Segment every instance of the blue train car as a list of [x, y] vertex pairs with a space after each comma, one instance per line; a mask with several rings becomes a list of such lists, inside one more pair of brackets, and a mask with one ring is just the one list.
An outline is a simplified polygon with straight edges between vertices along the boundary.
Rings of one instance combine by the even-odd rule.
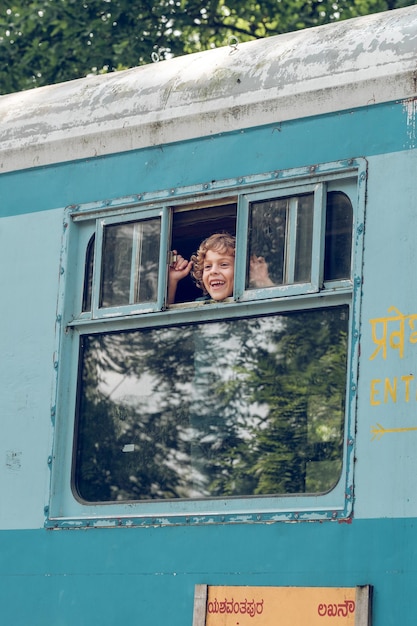
[[[417, 497], [414, 481], [417, 471], [417, 282], [413, 273], [417, 262], [417, 153], [416, 120], [417, 6], [243, 44], [239, 43], [114, 74], [94, 77], [0, 97], [1, 402], [0, 612], [3, 623], [18, 626], [108, 626], [116, 624], [199, 626], [199, 591], [212, 587], [254, 589], [373, 589], [365, 619], [317, 608], [323, 623], [392, 626], [416, 622]], [[220, 624], [264, 625], [256, 602]], [[213, 599], [202, 607], [207, 619], [228, 619], [226, 606]], [[198, 288], [189, 273], [189, 262], [204, 239], [222, 234], [193, 257]], [[275, 623], [286, 624], [284, 610], [276, 609]]]

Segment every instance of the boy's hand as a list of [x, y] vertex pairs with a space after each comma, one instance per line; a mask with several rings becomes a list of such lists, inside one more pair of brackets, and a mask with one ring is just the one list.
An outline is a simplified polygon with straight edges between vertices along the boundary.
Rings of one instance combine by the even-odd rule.
[[192, 262], [185, 259], [173, 249], [171, 256], [171, 263], [169, 266], [169, 282], [177, 283], [184, 278], [190, 273], [192, 266]]
[[192, 262], [185, 259], [174, 249], [171, 253], [170, 263], [168, 269], [168, 294], [167, 301], [168, 305], [174, 303], [178, 282], [184, 278], [190, 273], [192, 266]]
[[266, 287], [275, 286], [269, 276], [268, 267], [264, 257], [252, 255], [250, 259], [249, 278], [250, 286], [259, 288]]

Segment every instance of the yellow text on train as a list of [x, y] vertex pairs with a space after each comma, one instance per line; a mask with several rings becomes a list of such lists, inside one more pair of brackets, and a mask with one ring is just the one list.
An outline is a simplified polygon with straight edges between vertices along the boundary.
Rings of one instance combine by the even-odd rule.
[[390, 349], [395, 350], [401, 359], [404, 355], [404, 347], [406, 342], [413, 344], [417, 343], [417, 330], [414, 326], [417, 319], [417, 314], [405, 315], [399, 311], [396, 307], [392, 306], [387, 309], [391, 315], [383, 317], [371, 319], [370, 321], [372, 329], [372, 340], [376, 347], [369, 359], [374, 360], [379, 354], [383, 359], [387, 359], [387, 351]]

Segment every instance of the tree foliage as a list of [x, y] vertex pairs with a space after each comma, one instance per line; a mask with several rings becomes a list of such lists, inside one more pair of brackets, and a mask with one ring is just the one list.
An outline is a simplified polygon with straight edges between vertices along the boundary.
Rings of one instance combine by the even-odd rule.
[[151, 62], [152, 52], [160, 58], [203, 50], [215, 46], [227, 45], [231, 36], [243, 41], [319, 25], [333, 21], [396, 8], [416, 3], [409, 0], [204, 0], [88, 0], [3, 0], [0, 12], [0, 94], [77, 78], [90, 74], [109, 72]]

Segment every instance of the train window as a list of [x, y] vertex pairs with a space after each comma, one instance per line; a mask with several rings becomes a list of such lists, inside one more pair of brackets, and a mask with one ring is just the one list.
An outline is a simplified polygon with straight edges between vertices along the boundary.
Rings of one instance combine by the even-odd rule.
[[92, 285], [93, 277], [94, 257], [95, 239], [95, 235], [92, 235], [89, 241], [87, 246], [85, 258], [85, 262], [84, 285], [83, 289], [82, 312], [91, 311], [92, 301]]
[[[228, 202], [219, 202], [214, 206], [202, 206], [197, 208], [193, 205], [191, 211], [189, 206], [178, 206], [173, 212], [172, 226], [171, 249], [176, 250], [181, 253], [188, 260], [197, 250], [201, 241], [216, 233], [227, 233], [235, 237], [236, 229], [237, 203], [229, 200]], [[180, 281], [177, 288], [175, 302], [179, 303], [192, 302], [201, 296], [202, 292], [197, 287], [189, 274], [185, 279]]]
[[[323, 281], [350, 279], [353, 210], [349, 197], [343, 192], [329, 192], [326, 197], [326, 208], [322, 210], [323, 190], [317, 186], [314, 192], [275, 198], [260, 194], [248, 196], [247, 240], [243, 237], [243, 245], [247, 245], [245, 288], [239, 293], [239, 286], [235, 291], [236, 299], [266, 298], [316, 292], [323, 286]], [[93, 235], [87, 248], [84, 281], [82, 311], [93, 309], [93, 317], [105, 316], [107, 308], [113, 312], [120, 307], [130, 306], [131, 312], [147, 311], [151, 310], [148, 303], [155, 303], [155, 308], [162, 308], [165, 295], [158, 298], [161, 268], [160, 258], [166, 256], [166, 246], [161, 246], [161, 218], [116, 222], [112, 219], [98, 221], [98, 236]], [[236, 232], [237, 203], [228, 203], [204, 208], [171, 207], [172, 232], [169, 248], [177, 250], [187, 259], [196, 251], [201, 241], [214, 233], [227, 233], [234, 236]], [[189, 275], [178, 286], [175, 303], [194, 302], [201, 294]], [[94, 248], [96, 238], [99, 246], [96, 306], [93, 305]], [[321, 224], [325, 218], [325, 231]]]
[[157, 297], [157, 292], [159, 257], [160, 219], [152, 219], [141, 221], [106, 225], [103, 230], [102, 263], [99, 304], [100, 308], [151, 301], [155, 301]]
[[351, 201], [344, 192], [328, 191], [324, 184], [314, 186], [309, 193], [304, 193], [274, 197], [270, 194], [260, 193], [245, 195], [243, 200], [248, 214], [248, 234], [245, 291], [240, 298], [245, 299], [278, 297], [317, 292], [324, 287], [324, 281], [343, 280], [351, 280], [351, 262], [353, 211]]
[[311, 279], [311, 257], [313, 237], [314, 194], [307, 194], [300, 196], [292, 196], [280, 199], [268, 199], [251, 203], [250, 208], [249, 242], [248, 249], [248, 284], [249, 288], [258, 286], [267, 287], [286, 285], [297, 283], [309, 283]]
[[328, 195], [327, 202], [325, 244], [324, 280], [328, 281], [340, 279], [349, 278], [351, 273], [352, 226], [353, 222], [353, 212], [352, 205], [349, 198], [345, 193], [332, 191]]
[[[106, 205], [70, 212], [69, 265], [74, 268], [68, 293], [67, 321], [63, 344], [71, 346], [74, 366], [61, 386], [74, 435], [66, 463], [73, 501], [83, 508], [127, 503], [140, 513], [168, 504], [175, 515], [191, 506], [214, 510], [218, 501], [230, 511], [280, 509], [274, 498], [299, 497], [328, 498], [346, 487], [341, 479], [347, 462], [346, 441], [350, 402], [346, 393], [353, 370], [351, 342], [359, 246], [353, 240], [353, 224], [359, 219], [358, 182], [351, 168], [339, 176], [307, 174], [302, 180], [242, 186], [228, 195], [227, 186], [212, 197], [203, 188], [196, 200], [186, 188], [174, 203], [158, 198], [131, 205], [118, 201], [115, 209]], [[189, 275], [179, 282], [174, 305], [167, 304], [169, 254], [175, 249], [188, 260], [204, 239], [215, 233], [226, 233], [235, 238], [234, 286], [229, 298], [200, 301], [201, 293]]]
[[84, 335], [81, 349], [81, 379], [78, 416], [78, 439], [74, 483], [78, 497], [88, 502], [104, 501], [246, 496], [297, 493], [322, 493], [332, 488], [339, 479], [341, 471], [346, 373], [348, 314], [346, 305], [323, 309], [213, 322], [150, 328], [119, 333]]

